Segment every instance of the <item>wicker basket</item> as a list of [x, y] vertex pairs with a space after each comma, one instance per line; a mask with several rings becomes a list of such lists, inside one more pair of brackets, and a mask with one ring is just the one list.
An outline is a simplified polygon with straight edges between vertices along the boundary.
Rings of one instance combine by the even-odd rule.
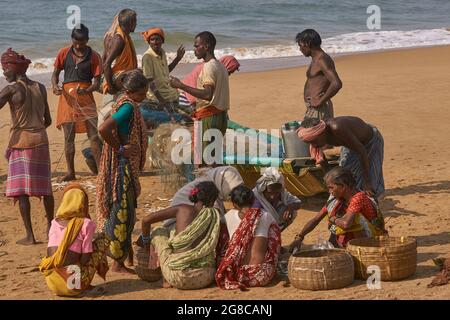
[[372, 238], [361, 238], [350, 240], [347, 246], [347, 250], [353, 257], [355, 265], [355, 277], [359, 279], [367, 279], [371, 274], [367, 274], [367, 268], [370, 266], [378, 266], [380, 269], [382, 281], [393, 281], [406, 278], [414, 274], [416, 270], [417, 260], [417, 244], [415, 238], [405, 237], [394, 237], [383, 236]]
[[138, 264], [135, 268], [135, 270], [138, 276], [143, 280], [149, 282], [154, 282], [160, 280], [162, 277], [162, 273], [160, 268], [159, 267], [156, 269], [152, 269], [148, 268], [149, 260], [150, 255], [148, 251], [144, 250], [143, 248], [139, 248], [136, 254], [137, 256]]
[[339, 249], [327, 249], [325, 250], [310, 250], [297, 252], [289, 258], [288, 267], [288, 276], [292, 285], [297, 288], [307, 290], [325, 290], [341, 288], [351, 284], [354, 279], [354, 264], [351, 256], [345, 250]]

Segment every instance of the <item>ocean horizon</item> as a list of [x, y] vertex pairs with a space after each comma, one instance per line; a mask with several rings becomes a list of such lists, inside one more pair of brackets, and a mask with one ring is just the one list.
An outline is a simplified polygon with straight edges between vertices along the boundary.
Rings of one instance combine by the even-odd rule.
[[[21, 52], [34, 61], [28, 70], [29, 75], [46, 74], [52, 71], [55, 56], [60, 48], [70, 44], [70, 31], [67, 24], [72, 12], [68, 6], [75, 5], [80, 9], [80, 21], [90, 29], [90, 46], [101, 53], [103, 49], [103, 36], [117, 12], [126, 7], [136, 10], [139, 19], [136, 31], [132, 34], [139, 59], [148, 47], [139, 33], [150, 27], [159, 26], [166, 31], [166, 41], [164, 45], [170, 61], [175, 55], [176, 49], [181, 43], [187, 50], [181, 64], [192, 64], [197, 62], [192, 50], [193, 39], [197, 33], [206, 30], [213, 32], [217, 38], [216, 56], [230, 54], [241, 60], [259, 60], [261, 70], [281, 66], [273, 58], [299, 57], [298, 64], [304, 64], [307, 60], [302, 57], [294, 40], [297, 33], [307, 28], [314, 28], [322, 35], [324, 51], [333, 54], [343, 54], [400, 48], [434, 46], [450, 44], [450, 31], [448, 19], [450, 15], [450, 0], [432, 0], [425, 2], [416, 0], [380, 1], [361, 0], [355, 3], [351, 1], [295, 0], [199, 1], [190, 0], [144, 1], [98, 1], [36, 0], [32, 1], [16, 0], [13, 5], [3, 6], [0, 15], [0, 29], [9, 31], [0, 33], [0, 52], [5, 51], [9, 46]], [[377, 5], [380, 10], [380, 29], [369, 29], [367, 23], [373, 12], [367, 9], [372, 5]], [[251, 68], [243, 68], [243, 72], [259, 70], [254, 63], [243, 63]], [[284, 59], [288, 67], [296, 63], [291, 59]]]

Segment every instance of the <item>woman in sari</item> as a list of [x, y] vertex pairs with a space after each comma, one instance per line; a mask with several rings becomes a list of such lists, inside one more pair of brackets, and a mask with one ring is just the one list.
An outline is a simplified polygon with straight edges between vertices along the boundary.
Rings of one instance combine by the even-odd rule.
[[[219, 192], [213, 182], [205, 181], [197, 184], [190, 194], [191, 204], [172, 207], [147, 215], [142, 221], [142, 234], [136, 244], [150, 251], [150, 245], [153, 246], [159, 258], [159, 262], [164, 280], [164, 286], [170, 286], [180, 289], [198, 289], [206, 287], [214, 281], [216, 267], [215, 256], [215, 249], [219, 240], [220, 218], [219, 210], [213, 207]], [[151, 225], [169, 218], [176, 218], [176, 228], [171, 230], [163, 227], [159, 227], [151, 231]]]
[[229, 234], [231, 238], [228, 247], [216, 273], [216, 281], [219, 287], [223, 289], [244, 289], [248, 287], [264, 286], [268, 284], [276, 274], [276, 270], [281, 244], [281, 231], [275, 219], [267, 212], [259, 208], [252, 208], [255, 201], [255, 197], [252, 190], [243, 185], [233, 188], [231, 195], [231, 199], [235, 209], [228, 211], [225, 217]]
[[138, 104], [145, 98], [149, 83], [140, 70], [133, 70], [126, 73], [123, 83], [124, 92], [117, 100], [112, 109], [112, 115], [101, 125], [99, 132], [104, 140], [99, 173], [97, 179], [97, 209], [96, 214], [100, 230], [104, 231], [107, 237], [111, 241], [108, 254], [114, 261], [111, 270], [115, 272], [125, 272], [134, 273], [131, 269], [125, 268], [124, 262], [131, 250], [131, 237], [135, 222], [135, 210], [137, 206], [137, 199], [140, 194], [140, 189], [139, 175], [144, 166], [147, 146], [147, 135]]
[[294, 242], [290, 245], [290, 252], [299, 249], [304, 238], [307, 234], [314, 230], [323, 218], [328, 217], [328, 228], [331, 234], [329, 240], [335, 247], [344, 248], [351, 239], [365, 237], [373, 237], [387, 234], [384, 227], [384, 219], [376, 201], [365, 193], [356, 189], [356, 181], [350, 170], [342, 167], [336, 167], [327, 173], [324, 178], [331, 195], [327, 203], [317, 215], [307, 223], [300, 233], [296, 235]]
[[[218, 209], [221, 216], [220, 232], [220, 236], [217, 248], [216, 249], [217, 257], [216, 261], [218, 265], [225, 252], [229, 237], [225, 221], [223, 217], [225, 213], [224, 201], [228, 200], [231, 192], [234, 188], [244, 183], [243, 179], [236, 168], [229, 166], [220, 166], [213, 168], [206, 168], [198, 173], [198, 177], [193, 181], [187, 184], [177, 191], [173, 197], [171, 204], [172, 207], [182, 205], [184, 204], [191, 205], [190, 194], [201, 181], [212, 181], [218, 190], [218, 197], [213, 206]], [[175, 219], [167, 219], [163, 225], [169, 228], [173, 228], [175, 223]]]
[[93, 288], [90, 284], [96, 272], [104, 279], [108, 270], [108, 265], [106, 257], [109, 241], [103, 236], [99, 236], [93, 241], [96, 225], [90, 218], [88, 211], [89, 210], [88, 195], [80, 185], [74, 183], [69, 185], [65, 188], [63, 198], [54, 220], [52, 221], [49, 233], [49, 239], [47, 251], [47, 257], [42, 260], [39, 269], [45, 277], [47, 285], [52, 292], [60, 296], [74, 296]]

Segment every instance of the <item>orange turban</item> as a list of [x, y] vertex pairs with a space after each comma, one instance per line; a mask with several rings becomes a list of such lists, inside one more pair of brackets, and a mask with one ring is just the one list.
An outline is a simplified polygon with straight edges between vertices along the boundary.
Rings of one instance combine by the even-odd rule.
[[326, 128], [326, 124], [322, 119], [317, 125], [310, 128], [308, 128], [300, 127], [297, 132], [300, 139], [301, 139], [306, 142], [310, 142], [313, 140], [325, 131]]
[[164, 32], [161, 28], [151, 28], [146, 31], [141, 33], [141, 34], [146, 41], [148, 42], [151, 36], [155, 34], [156, 34], [160, 35], [164, 42], [165, 39]]
[[[322, 119], [316, 126], [309, 128], [300, 127], [297, 131], [299, 138], [306, 142], [310, 142], [316, 138], [325, 131], [326, 127], [326, 124]], [[310, 153], [311, 157], [315, 158], [316, 162], [317, 163], [318, 163], [322, 162], [325, 158], [325, 157], [322, 150], [311, 145], [310, 146]]]

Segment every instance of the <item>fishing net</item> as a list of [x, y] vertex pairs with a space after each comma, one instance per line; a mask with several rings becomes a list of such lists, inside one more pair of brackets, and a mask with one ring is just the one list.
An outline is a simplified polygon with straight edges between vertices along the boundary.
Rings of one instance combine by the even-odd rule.
[[172, 150], [180, 141], [172, 141], [171, 136], [173, 131], [177, 129], [185, 129], [189, 130], [190, 128], [179, 124], [169, 123], [159, 125], [154, 131], [149, 146], [149, 161], [152, 168], [159, 171], [160, 177], [164, 192], [170, 193], [174, 193], [188, 182], [188, 177], [190, 166], [183, 164], [175, 164], [172, 160], [172, 155], [171, 157]]

